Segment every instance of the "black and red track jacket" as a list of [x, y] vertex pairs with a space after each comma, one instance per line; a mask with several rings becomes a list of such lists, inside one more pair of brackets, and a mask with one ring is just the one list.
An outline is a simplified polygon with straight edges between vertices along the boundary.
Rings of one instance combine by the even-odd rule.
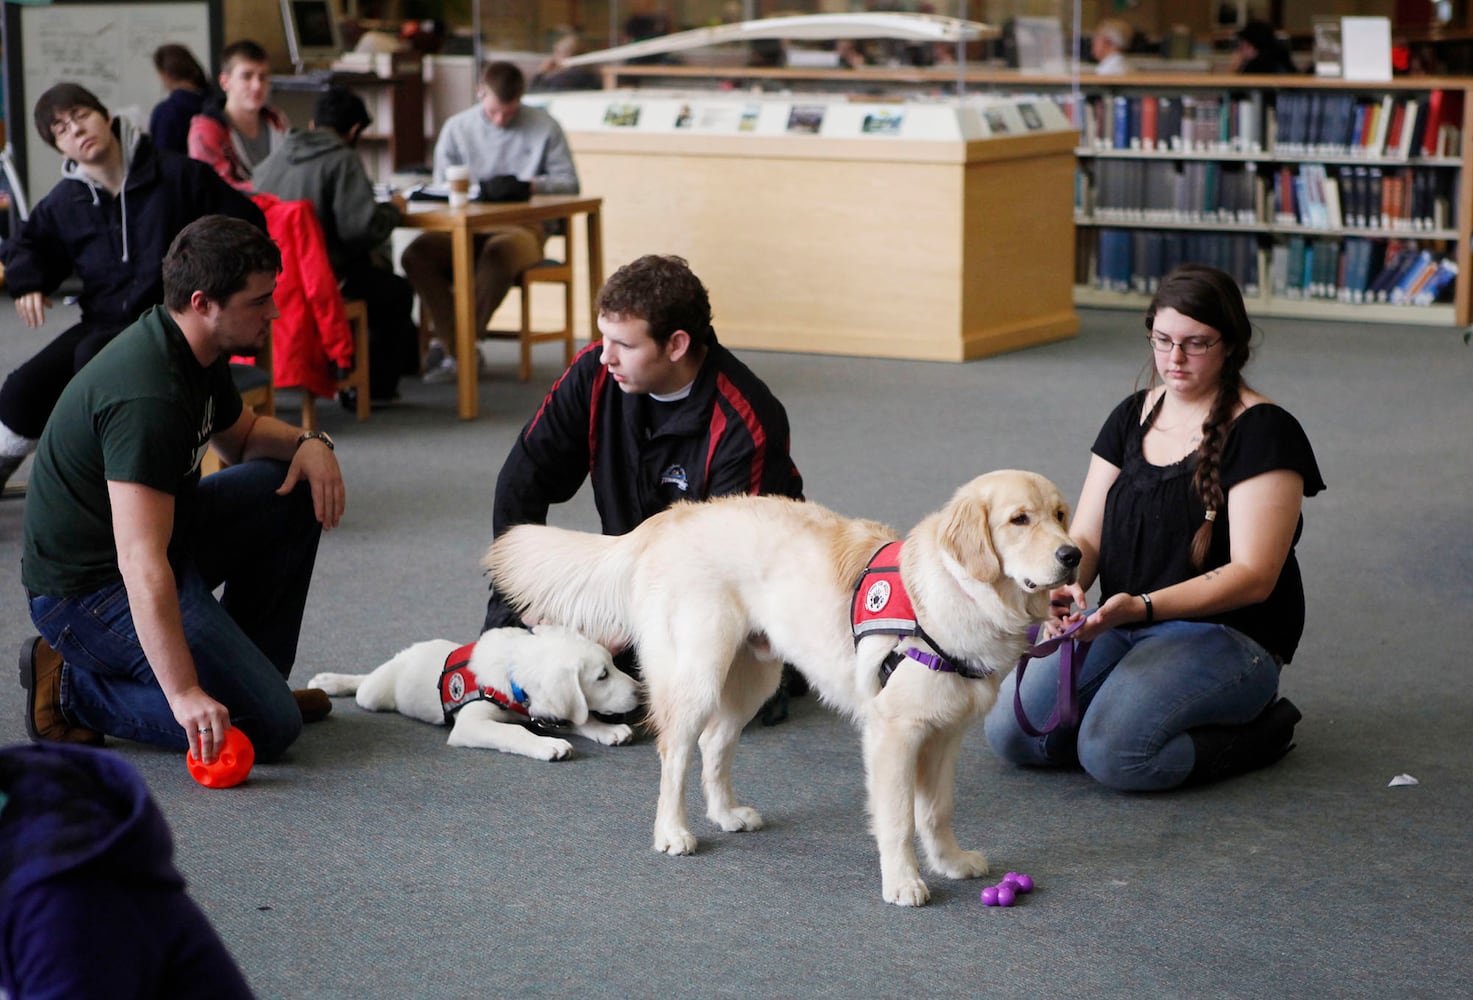
[[[624, 394], [600, 360], [600, 344], [596, 341], [583, 350], [551, 389], [513, 447], [497, 478], [492, 525], [496, 536], [515, 524], [545, 523], [550, 505], [570, 500], [590, 475], [603, 534], [624, 534], [677, 501], [737, 494], [767, 494], [803, 499], [801, 475], [789, 454], [790, 434], [786, 411], [765, 384], [729, 351], [717, 343], [713, 334], [702, 367], [687, 399], [671, 404], [656, 403], [645, 396]], [[492, 593], [485, 628], [517, 624], [520, 620]], [[658, 428], [650, 426], [653, 410], [672, 406]]]

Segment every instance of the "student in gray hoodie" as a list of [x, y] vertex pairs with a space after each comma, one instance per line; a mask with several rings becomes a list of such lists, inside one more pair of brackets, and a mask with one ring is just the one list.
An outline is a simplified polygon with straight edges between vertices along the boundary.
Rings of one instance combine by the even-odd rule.
[[206, 214], [223, 214], [248, 221], [265, 231], [264, 215], [245, 196], [230, 188], [204, 164], [154, 147], [150, 139], [125, 119], [114, 119], [96, 96], [75, 83], [60, 83], [41, 94], [32, 115], [40, 138], [63, 155], [62, 181], [37, 203], [26, 222], [0, 248], [6, 291], [13, 297], [20, 320], [32, 329], [44, 324], [54, 290], [74, 272], [81, 280], [81, 318], [8, 376], [0, 390], [0, 485], [9, 478], [33, 449], [61, 392], [76, 371], [149, 307], [162, 302], [161, 260], [174, 237], [189, 223]]
[[[579, 183], [569, 146], [558, 122], [544, 109], [522, 105], [525, 81], [521, 71], [511, 62], [490, 62], [482, 71], [477, 105], [448, 118], [442, 128], [434, 151], [434, 179], [443, 182], [448, 165], [468, 165], [472, 179], [485, 187], [495, 178], [513, 177], [528, 184], [532, 194], [579, 194]], [[476, 237], [476, 330], [484, 330], [492, 314], [523, 271], [541, 261], [546, 232], [536, 225], [504, 227]], [[452, 242], [448, 233], [425, 233], [407, 247], [402, 257], [402, 266], [432, 321], [436, 337], [448, 345], [455, 342]], [[426, 374], [444, 377], [454, 372], [454, 357], [445, 357], [441, 371]]]
[[292, 130], [278, 148], [254, 168], [254, 188], [286, 200], [311, 200], [323, 231], [331, 265], [345, 297], [366, 302], [370, 336], [370, 395], [376, 402], [394, 399], [399, 376], [419, 369], [418, 334], [412, 319], [413, 290], [408, 281], [395, 273], [383, 248], [407, 206], [397, 193], [386, 202], [377, 202], [368, 174], [355, 148], [357, 139], [372, 121], [363, 100], [344, 87], [331, 86], [318, 97], [310, 130]]

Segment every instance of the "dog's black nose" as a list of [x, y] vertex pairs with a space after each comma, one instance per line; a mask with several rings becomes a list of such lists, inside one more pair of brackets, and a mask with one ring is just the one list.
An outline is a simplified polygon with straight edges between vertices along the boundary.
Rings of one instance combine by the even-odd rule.
[[1072, 568], [1076, 567], [1080, 563], [1082, 554], [1080, 548], [1070, 545], [1059, 546], [1055, 554], [1057, 561], [1067, 567]]

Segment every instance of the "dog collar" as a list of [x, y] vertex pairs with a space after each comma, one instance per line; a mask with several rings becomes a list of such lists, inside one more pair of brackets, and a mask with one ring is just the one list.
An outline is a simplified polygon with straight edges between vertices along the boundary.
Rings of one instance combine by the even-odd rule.
[[865, 636], [875, 634], [918, 636], [938, 652], [930, 653], [914, 647], [893, 650], [880, 665], [880, 681], [882, 689], [902, 660], [909, 658], [937, 672], [947, 672], [974, 679], [991, 677], [996, 671], [984, 664], [977, 667], [945, 654], [938, 643], [928, 635], [919, 623], [900, 574], [900, 556], [904, 541], [896, 540], [883, 545], [871, 558], [856, 583], [851, 608], [851, 628], [856, 644]]
[[458, 647], [448, 655], [437, 684], [444, 714], [448, 723], [465, 704], [486, 699], [502, 708], [529, 717], [529, 696], [508, 674], [509, 695], [493, 687], [480, 684], [470, 668], [470, 663], [475, 647], [474, 643]]

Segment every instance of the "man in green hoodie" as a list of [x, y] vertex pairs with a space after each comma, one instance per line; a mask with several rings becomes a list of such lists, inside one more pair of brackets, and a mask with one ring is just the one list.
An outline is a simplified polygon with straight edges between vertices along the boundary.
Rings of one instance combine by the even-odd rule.
[[357, 139], [372, 120], [362, 99], [345, 88], [333, 85], [318, 98], [309, 130], [292, 130], [279, 147], [253, 169], [254, 188], [286, 200], [311, 200], [323, 230], [328, 254], [345, 299], [360, 299], [367, 305], [370, 339], [370, 393], [377, 402], [394, 398], [399, 376], [418, 370], [418, 334], [411, 317], [414, 291], [407, 280], [393, 271], [383, 247], [404, 213], [407, 203], [397, 194], [384, 202], [376, 201], [371, 181], [355, 148]]

